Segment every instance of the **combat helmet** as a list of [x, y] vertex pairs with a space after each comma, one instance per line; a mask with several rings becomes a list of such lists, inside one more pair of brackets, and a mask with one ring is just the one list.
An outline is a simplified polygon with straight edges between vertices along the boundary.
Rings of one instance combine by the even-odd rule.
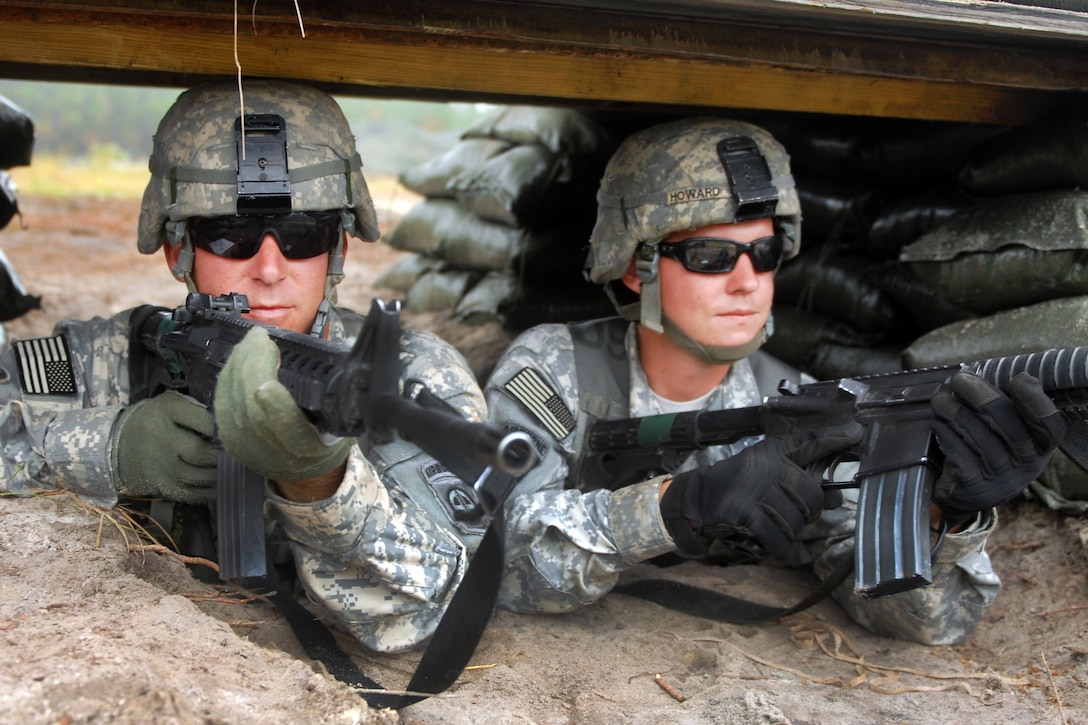
[[[240, 90], [236, 82], [211, 83], [183, 92], [163, 117], [155, 134], [149, 165], [151, 177], [143, 196], [138, 226], [138, 250], [145, 254], [155, 253], [165, 242], [184, 245], [173, 274], [195, 291], [191, 278], [193, 253], [185, 232], [185, 221], [191, 217], [340, 209], [344, 230], [363, 241], [377, 241], [379, 234], [377, 218], [364, 176], [354, 137], [339, 105], [327, 93], [302, 85], [278, 81], [248, 80]], [[325, 299], [335, 302], [335, 286], [343, 277], [343, 237], [330, 254]], [[269, 163], [260, 144], [279, 144], [278, 160], [273, 152]]]
[[641, 245], [654, 245], [673, 233], [709, 226], [771, 216], [784, 240], [784, 260], [799, 252], [801, 212], [800, 203], [784, 147], [768, 131], [747, 122], [703, 117], [668, 121], [631, 134], [619, 146], [605, 168], [597, 196], [598, 210], [586, 266], [586, 277], [603, 286], [620, 314], [657, 332], [667, 331], [672, 336], [676, 328], [662, 318], [656, 252], [651, 259], [640, 259], [636, 265], [642, 280], [642, 293], [637, 296], [620, 283]]

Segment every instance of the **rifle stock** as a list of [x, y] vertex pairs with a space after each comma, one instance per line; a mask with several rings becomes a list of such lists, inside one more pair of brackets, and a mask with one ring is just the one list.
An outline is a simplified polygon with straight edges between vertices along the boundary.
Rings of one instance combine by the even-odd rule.
[[694, 412], [595, 422], [588, 435], [588, 451], [602, 462], [619, 486], [643, 478], [649, 469], [673, 470], [692, 450], [735, 442], [743, 438], [760, 435], [788, 437], [856, 421], [866, 430], [863, 439], [853, 450], [820, 464], [822, 472], [847, 458], [858, 462], [857, 472], [848, 483], [824, 478], [825, 486], [859, 487], [855, 558], [855, 592], [867, 598], [886, 596], [932, 582], [929, 513], [933, 484], [943, 460], [931, 429], [931, 399], [958, 370], [971, 371], [1002, 390], [1020, 371], [1035, 375], [1069, 423], [1060, 449], [1087, 471], [1088, 465], [1088, 345], [983, 360], [963, 365], [953, 365], [796, 385], [781, 384], [778, 396], [767, 397], [761, 405], [731, 410]]
[[[399, 304], [375, 299], [356, 344], [350, 347], [265, 325], [282, 356], [278, 377], [311, 421], [321, 431], [342, 437], [367, 435], [374, 444], [391, 440], [396, 432], [420, 446], [476, 490], [480, 504], [465, 517], [489, 516], [502, 502], [516, 478], [535, 466], [535, 451], [528, 435], [469, 421], [417, 381], [412, 381], [404, 397], [399, 390]], [[154, 312], [142, 322], [137, 336], [150, 357], [146, 384], [139, 386], [149, 396], [173, 389], [212, 407], [217, 379], [233, 348], [256, 323], [240, 316], [249, 310], [246, 296], [190, 294], [184, 307]], [[217, 511], [220, 577], [225, 580], [264, 575], [265, 569], [263, 504], [265, 482], [223, 451], [220, 456]]]

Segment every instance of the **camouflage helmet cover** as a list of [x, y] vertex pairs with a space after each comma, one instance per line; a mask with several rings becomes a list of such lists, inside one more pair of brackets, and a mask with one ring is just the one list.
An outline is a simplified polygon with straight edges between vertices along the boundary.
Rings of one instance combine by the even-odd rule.
[[799, 252], [801, 209], [785, 149], [771, 134], [759, 127], [745, 122], [712, 118], [689, 118], [665, 122], [632, 134], [621, 143], [606, 166], [597, 196], [598, 214], [590, 240], [591, 249], [587, 263], [589, 279], [600, 284], [620, 279], [628, 269], [639, 243], [656, 243], [674, 232], [694, 230], [707, 225], [736, 222], [737, 202], [717, 147], [724, 138], [751, 137], [767, 162], [778, 197], [773, 216], [785, 239], [785, 259]]
[[165, 223], [200, 216], [235, 215], [237, 203], [237, 148], [234, 125], [240, 114], [240, 100], [244, 99], [245, 114], [275, 114], [285, 118], [292, 211], [350, 209], [355, 228], [348, 230], [361, 240], [374, 241], [379, 237], [377, 218], [362, 171], [362, 164], [348, 123], [335, 99], [314, 88], [283, 82], [256, 80], [244, 82], [241, 97], [236, 82], [225, 82], [200, 86], [182, 93], [160, 121], [149, 162], [151, 177], [143, 196], [138, 227], [138, 249], [145, 254], [154, 253], [165, 241]]

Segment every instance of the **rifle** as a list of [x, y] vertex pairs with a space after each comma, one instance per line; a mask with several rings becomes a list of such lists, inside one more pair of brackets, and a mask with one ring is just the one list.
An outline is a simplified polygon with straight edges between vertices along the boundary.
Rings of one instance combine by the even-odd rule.
[[[374, 300], [357, 342], [351, 347], [263, 324], [282, 355], [278, 377], [314, 425], [323, 432], [343, 437], [366, 434], [372, 444], [393, 441], [396, 432], [426, 451], [476, 490], [477, 503], [458, 516], [468, 520], [492, 514], [503, 502], [515, 478], [530, 470], [536, 461], [531, 439], [523, 432], [508, 432], [488, 424], [471, 422], [418, 381], [408, 381], [403, 394], [399, 394], [399, 301]], [[187, 297], [185, 305], [172, 311], [157, 307], [136, 323], [138, 342], [151, 355], [133, 356], [141, 377], [133, 392], [134, 400], [174, 389], [212, 407], [217, 378], [232, 350], [257, 323], [241, 318], [249, 309], [247, 297], [237, 293], [220, 296], [193, 293]], [[265, 481], [221, 449], [219, 460], [216, 504], [220, 577], [225, 580], [266, 574], [263, 507]]]
[[[1088, 345], [984, 360], [976, 362], [796, 385], [785, 380], [779, 385], [778, 396], [767, 396], [761, 405], [729, 410], [691, 412], [595, 422], [587, 436], [591, 460], [602, 466], [619, 485], [646, 477], [647, 472], [673, 471], [691, 451], [759, 435], [788, 437], [805, 432], [817, 432], [856, 420], [864, 428], [863, 440], [852, 449], [816, 465], [826, 487], [859, 487], [855, 558], [855, 592], [867, 598], [884, 596], [928, 584], [932, 581], [929, 520], [932, 487], [943, 460], [931, 428], [931, 399], [959, 369], [973, 373], [1001, 389], [1020, 371], [1036, 376], [1067, 422], [1067, 432], [1059, 448], [1088, 472]], [[845, 480], [837, 480], [833, 472], [847, 462], [857, 462], [857, 473]]]

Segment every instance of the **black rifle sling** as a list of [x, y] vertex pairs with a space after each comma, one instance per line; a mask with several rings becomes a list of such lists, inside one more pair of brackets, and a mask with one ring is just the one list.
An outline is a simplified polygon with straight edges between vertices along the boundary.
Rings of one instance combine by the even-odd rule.
[[358, 666], [336, 643], [331, 631], [295, 598], [286, 584], [279, 577], [273, 564], [265, 577], [246, 580], [246, 587], [262, 586], [271, 590], [270, 598], [281, 610], [308, 656], [322, 663], [331, 675], [353, 688], [366, 691], [358, 693], [373, 708], [401, 709], [447, 689], [455, 682], [474, 653], [493, 612], [499, 588], [504, 552], [502, 507], [496, 512], [453, 597], [429, 642], [404, 693], [384, 692], [385, 688], [364, 674]]
[[[623, 335], [628, 323], [620, 317], [569, 325], [573, 343], [580, 404], [577, 433], [580, 443], [579, 480], [591, 479], [599, 472], [586, 455], [585, 440], [589, 426], [607, 410], [618, 411], [617, 418], [629, 414], [629, 382], [626, 358], [617, 361], [617, 351], [624, 356]], [[804, 610], [823, 599], [852, 573], [855, 559], [849, 555], [811, 592], [798, 603], [788, 607], [773, 607], [733, 597], [719, 592], [665, 579], [642, 579], [615, 586], [611, 591], [646, 600], [691, 615], [734, 624], [754, 624], [773, 620]], [[785, 378], [797, 380], [798, 372], [759, 350], [748, 358], [756, 378], [760, 396], [774, 395], [781, 380]], [[607, 481], [595, 480], [590, 484], [594, 487], [609, 487]]]
[[[466, 570], [464, 578], [452, 598], [417, 666], [405, 694], [382, 691], [383, 687], [365, 675], [352, 659], [338, 646], [331, 631], [295, 598], [289, 585], [279, 577], [271, 550], [265, 576], [246, 577], [242, 582], [247, 588], [264, 588], [272, 593], [268, 596], [281, 611], [299, 642], [309, 657], [322, 663], [331, 675], [353, 688], [367, 691], [359, 694], [371, 707], [399, 709], [444, 691], [456, 681], [473, 654], [493, 613], [500, 583], [504, 554], [503, 509], [500, 501], [488, 527]], [[130, 319], [130, 389], [133, 402], [161, 392], [160, 367], [139, 340], [139, 332], [148, 318], [164, 308], [147, 305], [136, 309]]]

